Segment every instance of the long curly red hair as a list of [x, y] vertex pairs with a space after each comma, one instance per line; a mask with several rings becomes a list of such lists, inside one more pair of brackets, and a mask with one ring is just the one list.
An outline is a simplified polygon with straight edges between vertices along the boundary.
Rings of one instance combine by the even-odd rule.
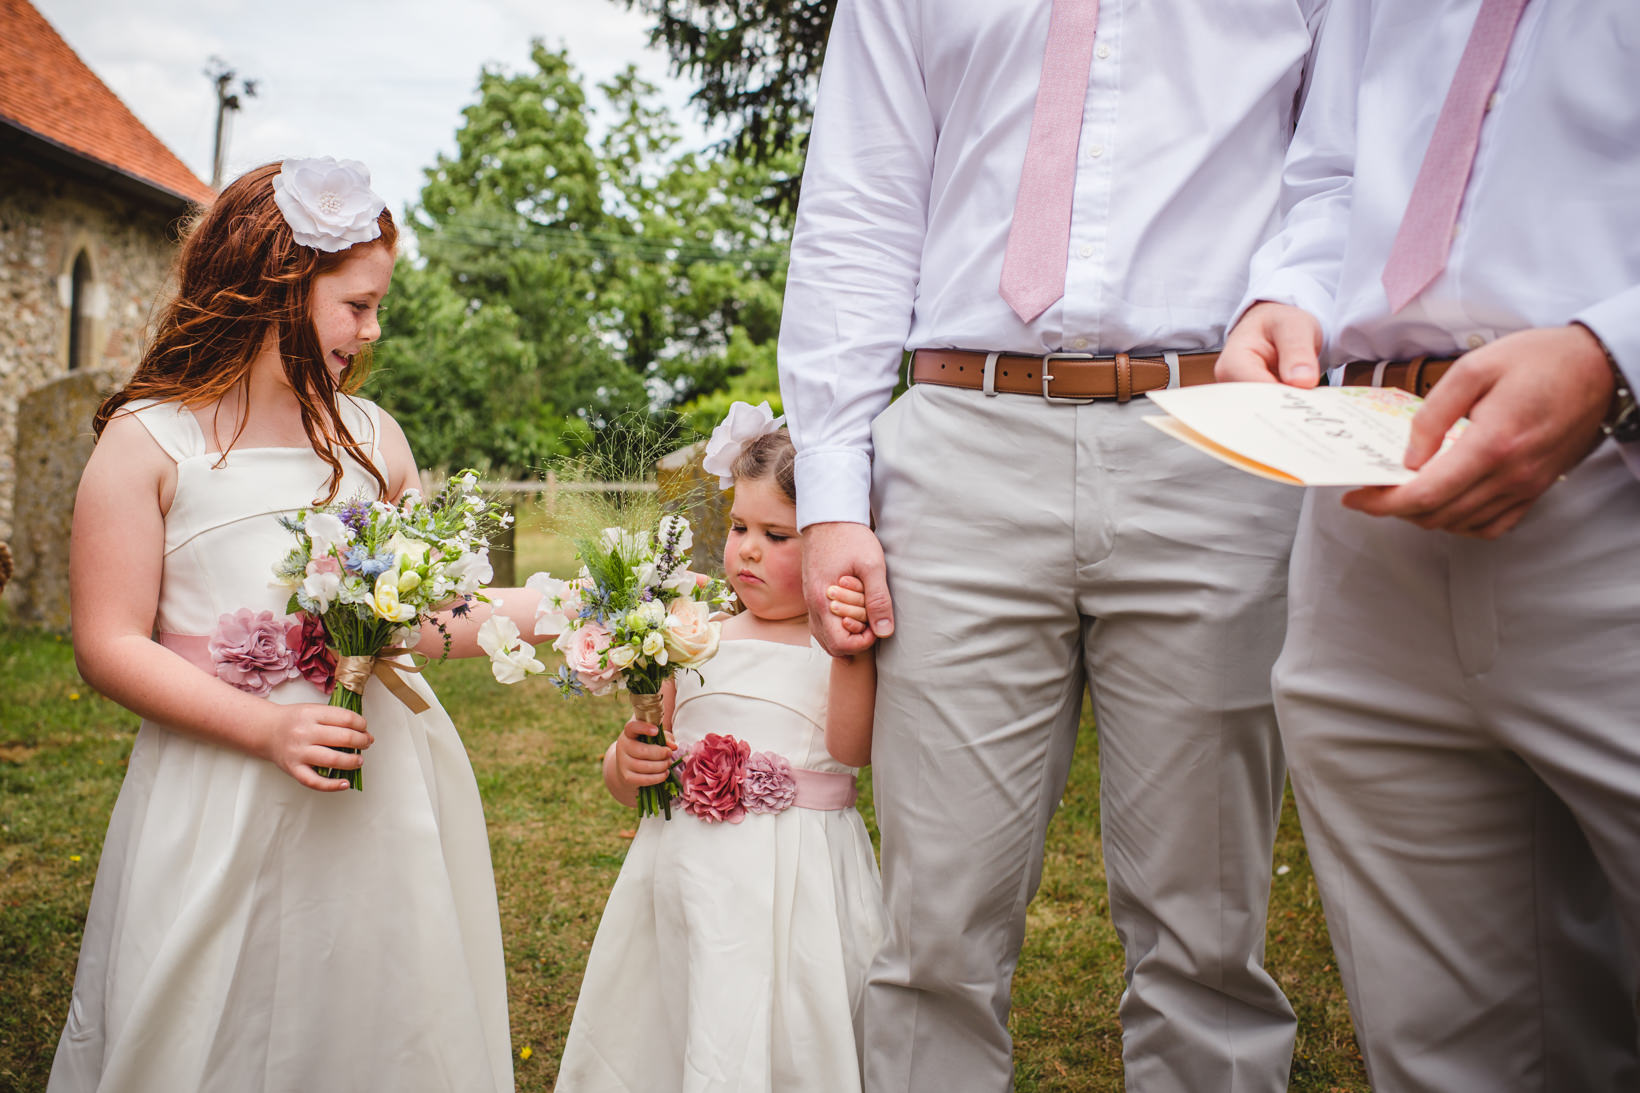
[[[213, 404], [244, 381], [270, 333], [276, 338], [286, 378], [300, 405], [303, 428], [316, 455], [332, 469], [327, 502], [339, 491], [343, 470], [338, 447], [350, 455], [373, 476], [385, 496], [386, 480], [342, 419], [337, 404], [338, 394], [357, 391], [369, 373], [369, 348], [354, 357], [338, 384], [327, 367], [309, 311], [313, 278], [337, 267], [360, 246], [381, 246], [396, 252], [397, 230], [389, 210], [379, 214], [380, 239], [331, 254], [296, 243], [274, 200], [272, 180], [281, 170], [277, 162], [255, 168], [232, 182], [186, 226], [176, 272], [177, 292], [161, 312], [155, 332], [130, 380], [99, 407], [92, 426], [98, 436], [123, 405], [138, 398], [181, 402], [191, 408]], [[223, 451], [231, 450], [247, 423], [243, 411], [235, 433]]]

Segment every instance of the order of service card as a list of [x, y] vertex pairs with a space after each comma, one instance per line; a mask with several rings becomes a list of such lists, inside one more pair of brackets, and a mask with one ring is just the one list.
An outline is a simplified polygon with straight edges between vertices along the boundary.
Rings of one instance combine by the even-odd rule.
[[[1278, 383], [1233, 382], [1153, 391], [1147, 395], [1166, 414], [1144, 418], [1153, 427], [1239, 469], [1277, 481], [1304, 486], [1400, 485], [1415, 476], [1402, 462], [1410, 438], [1411, 420], [1423, 400], [1399, 388], [1323, 387], [1305, 390]], [[1449, 431], [1444, 444], [1449, 446], [1468, 423], [1462, 420]]]

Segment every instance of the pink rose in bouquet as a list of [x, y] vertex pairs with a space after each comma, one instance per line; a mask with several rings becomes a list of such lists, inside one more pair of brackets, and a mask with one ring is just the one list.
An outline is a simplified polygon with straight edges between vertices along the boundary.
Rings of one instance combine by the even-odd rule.
[[744, 817], [746, 810], [741, 801], [741, 786], [750, 752], [750, 745], [731, 736], [709, 733], [691, 748], [681, 767], [682, 788], [679, 796], [683, 808], [705, 821], [739, 823]]
[[770, 751], [752, 754], [747, 761], [741, 785], [741, 799], [747, 811], [754, 813], [778, 813], [790, 808], [795, 800], [796, 782], [791, 772], [790, 761], [784, 756]]
[[614, 689], [620, 670], [618, 666], [607, 663], [606, 653], [611, 643], [611, 633], [597, 622], [590, 621], [575, 630], [565, 631], [555, 642], [553, 647], [563, 653], [567, 667], [576, 674], [587, 691], [595, 695], [605, 695]]
[[322, 619], [302, 612], [298, 617], [298, 621], [290, 626], [286, 638], [287, 645], [293, 651], [296, 666], [301, 676], [311, 683], [321, 688], [326, 695], [331, 694], [335, 686], [336, 659], [326, 646], [326, 636]]
[[301, 676], [295, 657], [286, 641], [289, 623], [267, 611], [253, 612], [245, 607], [220, 617], [217, 630], [208, 640], [208, 650], [219, 678], [242, 690], [265, 698], [277, 684]]

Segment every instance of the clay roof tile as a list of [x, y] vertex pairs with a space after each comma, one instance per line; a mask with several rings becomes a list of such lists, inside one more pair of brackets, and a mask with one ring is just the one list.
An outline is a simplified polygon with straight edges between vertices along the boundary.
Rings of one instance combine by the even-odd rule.
[[214, 193], [159, 140], [89, 68], [27, 0], [0, 0], [0, 119], [77, 154], [177, 196], [206, 204]]

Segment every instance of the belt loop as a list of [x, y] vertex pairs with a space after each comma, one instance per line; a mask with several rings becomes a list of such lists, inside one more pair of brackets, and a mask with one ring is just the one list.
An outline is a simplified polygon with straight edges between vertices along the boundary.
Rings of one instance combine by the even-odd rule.
[[998, 393], [995, 386], [996, 366], [1000, 353], [996, 351], [990, 351], [986, 355], [983, 373], [983, 393], [988, 397], [996, 397]]
[[1382, 387], [1386, 370], [1391, 361], [1385, 360], [1378, 361], [1374, 368], [1371, 381], [1370, 386], [1375, 387]]
[[1415, 395], [1422, 397], [1425, 393], [1421, 386], [1422, 372], [1428, 359], [1427, 355], [1421, 355], [1409, 361], [1406, 383], [1406, 388]]
[[1119, 404], [1129, 401], [1132, 396], [1132, 374], [1129, 353], [1117, 353], [1114, 358], [1116, 391], [1116, 398]]
[[917, 350], [904, 353], [904, 376], [905, 388], [908, 390], [916, 385], [914, 373]]
[[1167, 389], [1175, 389], [1179, 387], [1181, 370], [1179, 358], [1179, 354], [1175, 351], [1163, 351], [1162, 357], [1168, 368], [1168, 376]]

